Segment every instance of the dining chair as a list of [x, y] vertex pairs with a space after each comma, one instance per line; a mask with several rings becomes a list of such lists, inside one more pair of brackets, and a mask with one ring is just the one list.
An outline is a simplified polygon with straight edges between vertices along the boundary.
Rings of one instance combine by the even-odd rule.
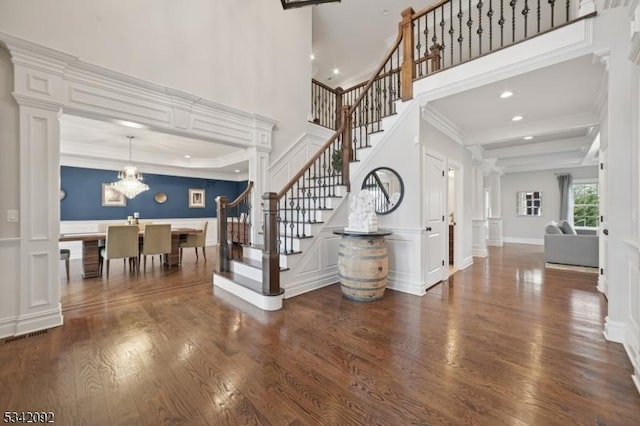
[[111, 225], [107, 227], [105, 247], [100, 251], [100, 270], [102, 273], [104, 261], [106, 260], [106, 277], [109, 278], [109, 273], [110, 259], [122, 258], [124, 259], [128, 258], [134, 262], [134, 266], [137, 272], [139, 272], [139, 267], [138, 258], [139, 254], [138, 235], [138, 227], [127, 225]]
[[64, 260], [65, 262], [66, 276], [68, 282], [70, 279], [69, 269], [70, 255], [70, 250], [68, 249], [60, 249], [60, 261]]
[[138, 225], [140, 232], [144, 232], [147, 225], [153, 224], [153, 222], [151, 221], [140, 221], [139, 220]]
[[147, 224], [144, 230], [144, 234], [142, 248], [140, 254], [144, 256], [143, 267], [144, 272], [146, 272], [146, 265], [147, 255], [169, 255], [171, 252], [171, 224]]
[[206, 253], [205, 249], [206, 241], [206, 232], [207, 234], [208, 221], [205, 221], [202, 228], [202, 232], [197, 234], [188, 234], [186, 240], [180, 244], [179, 259], [179, 263], [181, 266], [183, 254], [183, 248], [195, 248], [196, 256], [196, 262], [198, 259], [198, 247], [201, 247], [203, 255], [206, 263]]

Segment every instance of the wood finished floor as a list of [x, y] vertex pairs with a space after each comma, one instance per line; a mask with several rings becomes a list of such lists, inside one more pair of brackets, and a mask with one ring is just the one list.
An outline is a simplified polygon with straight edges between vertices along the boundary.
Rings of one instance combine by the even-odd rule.
[[491, 247], [489, 259], [474, 258], [474, 266], [459, 272], [420, 298], [388, 290], [382, 301], [361, 304], [344, 299], [335, 285], [285, 301], [284, 311], [263, 314], [211, 288], [212, 252], [207, 263], [188, 257], [181, 269], [148, 272], [143, 278], [130, 279], [114, 263], [111, 279], [79, 280], [78, 265], [72, 262], [72, 282], [61, 279], [66, 324], [45, 334], [0, 344], [0, 409], [5, 410], [55, 411], [57, 424], [118, 425], [150, 424], [365, 425], [449, 424], [454, 425], [639, 425], [640, 397], [631, 380], [632, 368], [621, 345], [605, 342], [602, 333], [607, 301], [595, 290], [596, 275], [560, 270], [545, 270], [540, 246], [508, 245], [501, 249]]

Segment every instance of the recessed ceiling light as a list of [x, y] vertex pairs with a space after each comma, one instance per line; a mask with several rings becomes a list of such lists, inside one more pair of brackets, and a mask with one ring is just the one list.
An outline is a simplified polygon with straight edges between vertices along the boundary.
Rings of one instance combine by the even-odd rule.
[[238, 169], [233, 170], [236, 172], [234, 173], [240, 173], [240, 170]]
[[535, 137], [531, 136], [526, 136], [525, 135], [524, 140], [531, 140]]
[[504, 99], [513, 96], [513, 92], [509, 91], [504, 91], [500, 94], [500, 98]]
[[523, 118], [523, 117], [519, 115], [515, 115], [517, 116], [512, 117], [512, 121], [516, 122], [522, 120]]
[[312, 52], [309, 56], [310, 60], [314, 60], [315, 58], [315, 56]]
[[340, 72], [339, 68], [335, 67], [333, 70], [333, 74], [336, 75], [340, 73]]
[[188, 154], [186, 154], [185, 153], [184, 158], [189, 159], [192, 157]]
[[122, 125], [127, 127], [139, 129], [143, 129], [147, 127], [147, 126], [138, 123], [122, 120], [115, 120], [115, 122]]

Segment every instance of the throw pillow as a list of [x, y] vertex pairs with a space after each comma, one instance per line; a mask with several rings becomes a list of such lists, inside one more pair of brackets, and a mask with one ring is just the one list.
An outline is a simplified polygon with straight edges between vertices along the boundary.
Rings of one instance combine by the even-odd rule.
[[545, 233], [548, 234], [562, 234], [562, 231], [555, 222], [551, 221], [553, 222], [548, 223], [545, 228]]
[[577, 235], [577, 233], [573, 227], [568, 221], [564, 220], [560, 222], [559, 226], [562, 231], [564, 234], [573, 235]]

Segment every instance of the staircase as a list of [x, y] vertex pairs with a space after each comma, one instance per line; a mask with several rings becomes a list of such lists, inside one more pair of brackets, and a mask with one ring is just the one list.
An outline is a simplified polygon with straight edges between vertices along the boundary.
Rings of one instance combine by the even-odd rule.
[[[545, 15], [537, 5], [537, 31], [527, 26], [529, 9], [525, 2], [522, 10], [524, 35], [519, 33], [515, 21], [517, 1], [508, 3], [513, 13], [509, 27], [503, 19], [498, 20], [491, 9], [483, 11], [482, 0], [476, 0], [465, 9], [460, 0], [437, 3], [416, 13], [411, 8], [403, 11], [397, 38], [379, 67], [368, 81], [344, 91], [334, 90], [316, 82], [312, 84], [312, 110], [318, 119], [313, 122], [328, 127], [336, 127], [336, 132], [278, 193], [263, 194], [264, 230], [265, 246], [243, 245], [241, 258], [235, 258], [228, 248], [226, 226], [225, 205], [219, 205], [218, 214], [221, 261], [220, 271], [214, 273], [214, 286], [236, 295], [261, 309], [269, 311], [281, 309], [284, 299], [337, 282], [337, 270], [323, 272], [321, 265], [309, 267], [320, 248], [317, 236], [346, 225], [347, 207], [344, 203], [351, 189], [351, 179], [379, 144], [384, 143], [385, 133], [393, 128], [410, 105], [413, 97], [413, 85], [416, 80], [514, 43], [570, 23], [569, 2], [554, 11], [554, 2], [541, 4], [550, 8]], [[316, 271], [314, 276], [305, 272], [314, 267]], [[502, 0], [495, 0], [497, 5], [508, 5]], [[566, 14], [565, 23], [559, 24], [560, 18]], [[488, 26], [490, 36], [483, 35]], [[541, 24], [541, 16], [549, 18]], [[327, 99], [326, 106], [318, 105]]]

